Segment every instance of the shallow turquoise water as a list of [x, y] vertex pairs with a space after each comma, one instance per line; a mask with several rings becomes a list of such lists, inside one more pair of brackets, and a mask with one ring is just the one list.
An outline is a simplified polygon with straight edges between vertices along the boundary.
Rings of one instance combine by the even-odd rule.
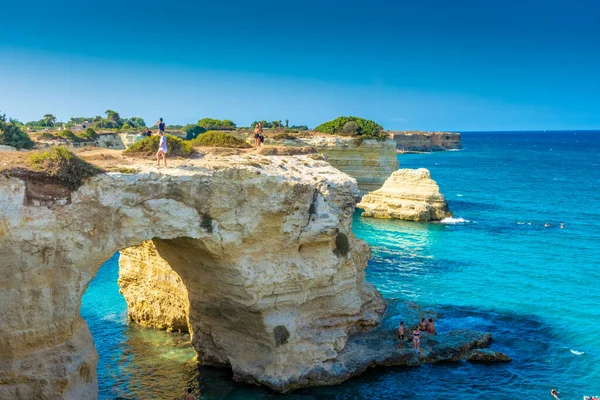
[[[356, 213], [354, 232], [372, 245], [373, 255], [366, 276], [387, 298], [408, 298], [437, 309], [441, 315], [438, 325], [439, 330], [469, 328], [491, 331], [494, 335], [494, 347], [509, 354], [514, 360], [509, 365], [475, 366], [466, 363], [406, 368], [376, 369], [337, 387], [301, 390], [288, 398], [345, 398], [478, 399], [492, 396], [496, 399], [547, 398], [551, 388], [558, 388], [565, 399], [581, 399], [584, 394], [600, 394], [600, 228], [600, 132], [531, 133], [463, 133], [464, 151], [398, 156], [403, 168], [430, 168], [456, 217], [469, 221], [455, 224], [424, 224], [394, 221], [362, 219]], [[125, 302], [118, 293], [116, 256], [105, 264], [84, 296], [82, 314], [89, 324], [100, 355], [98, 373], [102, 399], [126, 398], [163, 399], [175, 398], [189, 383], [201, 389], [204, 398], [267, 398], [282, 397], [265, 390], [231, 382], [229, 371], [208, 368], [196, 369], [185, 337], [127, 325]], [[565, 222], [565, 229], [559, 229], [559, 222]]]

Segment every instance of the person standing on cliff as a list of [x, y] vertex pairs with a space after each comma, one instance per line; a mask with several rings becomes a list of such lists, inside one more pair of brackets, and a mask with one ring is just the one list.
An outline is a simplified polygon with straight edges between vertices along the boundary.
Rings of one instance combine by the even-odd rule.
[[159, 132], [165, 133], [166, 124], [164, 122], [162, 116], [155, 124], [155, 126], [157, 126], [159, 130]]
[[157, 162], [157, 166], [161, 167], [160, 166], [160, 157], [162, 157], [163, 158], [165, 167], [167, 166], [166, 156], [167, 152], [167, 145], [166, 136], [165, 136], [163, 131], [159, 130], [158, 134], [160, 138], [159, 141], [159, 148], [156, 154]]

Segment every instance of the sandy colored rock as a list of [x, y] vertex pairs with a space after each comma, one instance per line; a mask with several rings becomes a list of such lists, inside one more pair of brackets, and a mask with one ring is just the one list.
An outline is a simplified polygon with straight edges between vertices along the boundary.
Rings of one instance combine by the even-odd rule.
[[396, 144], [399, 152], [427, 152], [436, 151], [455, 150], [462, 149], [461, 135], [459, 133], [445, 132], [392, 132], [390, 133]]
[[[121, 283], [134, 317], [143, 315], [147, 325], [162, 324], [165, 328], [180, 326], [185, 311], [184, 288], [189, 300], [188, 326], [199, 363], [231, 367], [235, 379], [266, 385], [281, 392], [297, 387], [334, 382], [341, 379], [339, 357], [350, 337], [378, 325], [386, 305], [374, 287], [364, 281], [369, 251], [368, 245], [354, 237], [351, 227], [357, 189], [355, 180], [324, 162], [304, 156], [285, 157], [233, 156], [210, 160], [186, 160], [172, 163], [179, 166], [159, 169], [141, 162], [134, 173], [112, 172], [91, 177], [65, 202], [42, 198], [41, 187], [36, 202], [28, 200], [28, 182], [12, 177], [0, 177], [0, 398], [97, 399], [96, 363], [98, 357], [89, 331], [79, 312], [82, 295], [102, 264], [119, 250], [142, 245], [145, 253], [155, 252], [166, 262], [162, 265], [141, 262], [140, 247], [123, 251], [129, 257], [140, 255], [140, 259], [122, 271]], [[136, 289], [160, 280], [160, 289], [149, 298]], [[178, 297], [156, 309], [156, 303], [176, 292]], [[309, 379], [316, 374], [323, 377], [317, 381]], [[141, 307], [138, 301], [149, 302]]]
[[12, 152], [17, 151], [15, 147], [4, 145], [0, 145], [0, 152]]
[[452, 216], [444, 197], [440, 192], [437, 183], [430, 176], [430, 172], [426, 169], [401, 169], [396, 171], [387, 179], [382, 188], [364, 196], [357, 207], [364, 209], [362, 217], [387, 218], [392, 218], [413, 221], [438, 221]]
[[316, 151], [325, 155], [328, 162], [334, 167], [356, 179], [359, 188], [362, 193], [366, 193], [379, 189], [392, 172], [398, 169], [399, 165], [397, 157], [396, 144], [392, 139], [382, 141], [372, 140], [366, 140], [358, 145], [352, 137], [321, 136], [315, 136], [292, 140], [275, 141], [267, 139], [266, 144], [275, 144], [288, 146], [309, 147], [316, 149]]
[[129, 247], [120, 251], [119, 260], [119, 280], [120, 292], [124, 297], [128, 306], [128, 316], [130, 320], [141, 325], [171, 331], [189, 332], [188, 322], [189, 308], [190, 308], [187, 288], [178, 274], [174, 272], [166, 260], [159, 256], [153, 241], [145, 241], [141, 245]]

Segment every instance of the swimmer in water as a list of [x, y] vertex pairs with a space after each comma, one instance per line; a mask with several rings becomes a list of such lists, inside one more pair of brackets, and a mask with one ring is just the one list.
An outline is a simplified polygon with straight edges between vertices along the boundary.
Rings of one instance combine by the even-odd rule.
[[561, 222], [560, 225], [560, 229], [564, 229], [565, 227], [565, 226], [564, 222]]
[[560, 400], [558, 396], [559, 392], [558, 393], [556, 389], [552, 389], [551, 392], [551, 394], [555, 399]]
[[545, 223], [544, 227], [545, 226], [547, 228], [551, 227], [550, 226], [550, 224], [549, 223]]

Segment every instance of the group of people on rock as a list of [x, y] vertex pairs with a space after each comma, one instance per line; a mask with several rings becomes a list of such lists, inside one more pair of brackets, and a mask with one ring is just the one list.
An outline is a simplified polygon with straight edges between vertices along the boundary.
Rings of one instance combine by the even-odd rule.
[[[426, 332], [430, 334], [437, 334], [435, 324], [433, 318], [425, 319], [427, 318], [422, 318], [420, 323], [415, 328], [412, 333], [412, 337], [413, 347], [419, 354], [421, 353], [420, 348], [421, 332]], [[405, 341], [410, 341], [405, 332], [405, 325], [404, 321], [401, 321], [397, 334], [400, 341], [400, 346], [403, 346]]]

